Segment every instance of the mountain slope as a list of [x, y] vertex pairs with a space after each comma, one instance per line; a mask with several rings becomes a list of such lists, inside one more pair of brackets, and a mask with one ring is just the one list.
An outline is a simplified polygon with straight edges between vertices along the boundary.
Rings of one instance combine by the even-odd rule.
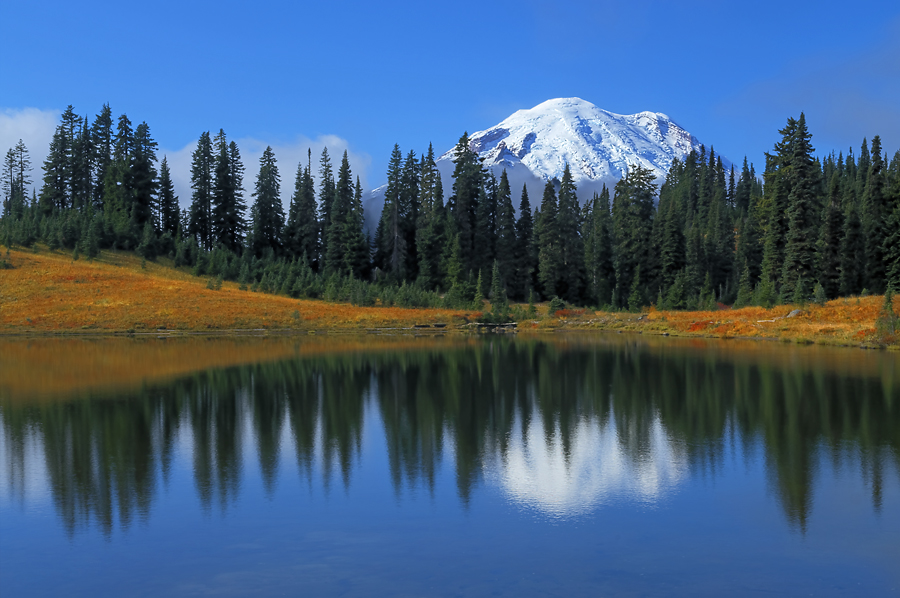
[[[562, 179], [565, 164], [569, 165], [582, 202], [601, 190], [603, 185], [612, 188], [635, 164], [651, 169], [655, 174], [657, 183], [661, 185], [674, 158], [683, 159], [692, 149], [699, 152], [701, 145], [696, 138], [663, 113], [643, 112], [631, 115], [621, 115], [606, 111], [580, 98], [559, 98], [546, 101], [533, 108], [518, 111], [497, 125], [469, 136], [470, 146], [498, 178], [503, 169], [507, 171], [513, 193], [514, 205], [518, 205], [522, 186], [527, 186], [532, 205], [539, 203], [545, 182]], [[366, 226], [373, 233], [380, 218], [385, 186], [372, 190], [365, 202]], [[452, 147], [436, 161], [441, 174], [445, 195], [451, 195], [454, 151]], [[726, 170], [732, 163], [723, 158]]]
[[[562, 98], [549, 100], [531, 109], [518, 111], [494, 127], [472, 134], [469, 146], [482, 157], [487, 167], [513, 169], [524, 166], [534, 175], [543, 180], [561, 179], [565, 164], [569, 164], [575, 182], [604, 182], [613, 184], [627, 173], [630, 166], [639, 165], [654, 171], [659, 179], [664, 179], [674, 157], [682, 158], [693, 149], [700, 151], [700, 142], [664, 114], [649, 112], [627, 115], [613, 114], [579, 98]], [[441, 160], [452, 160], [452, 150], [441, 156]]]

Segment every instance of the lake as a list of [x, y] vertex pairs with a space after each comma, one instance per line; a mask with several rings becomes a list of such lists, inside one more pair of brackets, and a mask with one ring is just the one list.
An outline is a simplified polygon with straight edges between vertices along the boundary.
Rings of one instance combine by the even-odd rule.
[[431, 336], [29, 339], [0, 339], [0, 596], [23, 596], [752, 596], [762, 595], [885, 596], [900, 595], [900, 353], [765, 342], [693, 340], [597, 333], [439, 338]]

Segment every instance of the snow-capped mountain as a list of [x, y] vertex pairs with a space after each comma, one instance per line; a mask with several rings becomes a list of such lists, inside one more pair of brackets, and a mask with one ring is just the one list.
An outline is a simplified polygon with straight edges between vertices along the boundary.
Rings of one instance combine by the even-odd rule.
[[[624, 176], [633, 165], [640, 165], [655, 172], [658, 180], [663, 181], [674, 157], [684, 158], [692, 149], [699, 151], [701, 142], [663, 113], [643, 112], [631, 115], [621, 115], [609, 112], [579, 98], [560, 98], [546, 101], [531, 109], [518, 111], [494, 127], [472, 134], [469, 145], [484, 161], [485, 166], [509, 170], [523, 167], [544, 181], [561, 178], [566, 164], [570, 167], [576, 185], [584, 182], [613, 184]], [[440, 157], [442, 161], [452, 161], [454, 153], [452, 149]]]
[[[577, 196], [582, 203], [605, 185], [612, 188], [635, 164], [652, 170], [661, 186], [674, 157], [682, 159], [692, 150], [700, 151], [701, 144], [696, 138], [663, 113], [643, 112], [631, 115], [621, 115], [606, 111], [580, 98], [559, 98], [546, 101], [533, 108], [518, 111], [497, 125], [470, 135], [469, 145], [498, 178], [504, 168], [509, 178], [516, 207], [523, 184], [527, 186], [533, 207], [538, 204], [546, 182], [561, 179], [567, 163], [577, 187]], [[367, 227], [373, 231], [380, 217], [385, 187], [379, 187], [371, 192], [365, 203]], [[441, 174], [445, 195], [452, 193], [453, 147], [436, 160]], [[732, 164], [723, 158], [724, 167], [729, 168]]]

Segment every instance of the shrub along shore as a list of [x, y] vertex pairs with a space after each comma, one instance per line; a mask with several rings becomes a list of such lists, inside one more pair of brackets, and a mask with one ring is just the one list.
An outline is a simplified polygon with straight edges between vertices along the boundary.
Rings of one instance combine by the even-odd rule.
[[419, 333], [483, 331], [484, 324], [512, 320], [518, 333], [564, 330], [607, 330], [683, 336], [768, 339], [790, 342], [875, 347], [900, 348], [898, 318], [900, 300], [893, 299], [890, 310], [884, 296], [852, 297], [771, 308], [749, 307], [734, 310], [720, 304], [711, 311], [665, 311], [651, 307], [638, 313], [598, 311], [567, 306], [558, 301], [533, 305], [492, 306], [486, 299], [468, 309], [414, 308], [383, 304], [382, 298], [367, 306], [242, 290], [237, 283], [193, 276], [186, 268], [176, 268], [166, 259], [148, 263], [131, 252], [105, 251], [93, 260], [73, 260], [71, 254], [39, 248], [35, 250], [12, 250], [2, 257], [6, 268], [0, 271], [0, 335], [152, 333], [156, 334], [278, 332], [284, 333], [390, 331], [412, 330]]

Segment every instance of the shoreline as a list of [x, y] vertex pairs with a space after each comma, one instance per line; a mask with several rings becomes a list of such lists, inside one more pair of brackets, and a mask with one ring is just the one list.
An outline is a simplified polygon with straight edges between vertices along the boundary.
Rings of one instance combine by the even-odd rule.
[[[237, 283], [226, 282], [219, 291], [207, 288], [208, 279], [168, 265], [165, 261], [142, 263], [135, 254], [108, 250], [93, 262], [72, 260], [70, 255], [44, 249], [36, 251], [11, 250], [9, 259], [13, 267], [0, 273], [0, 338], [79, 337], [150, 337], [213, 336], [227, 338], [267, 336], [407, 334], [421, 336], [481, 334], [477, 320], [482, 313], [470, 310], [388, 307], [364, 307], [239, 290]], [[526, 335], [550, 332], [617, 332], [688, 338], [760, 340], [866, 349], [900, 350], [900, 338], [878, 336], [874, 324], [884, 300], [881, 296], [839, 298], [822, 305], [728, 308], [711, 311], [659, 311], [652, 307], [640, 313], [594, 311], [589, 309], [568, 309], [551, 316], [545, 303], [537, 305], [537, 317], [518, 320], [515, 334]], [[895, 296], [895, 312], [900, 302]]]

